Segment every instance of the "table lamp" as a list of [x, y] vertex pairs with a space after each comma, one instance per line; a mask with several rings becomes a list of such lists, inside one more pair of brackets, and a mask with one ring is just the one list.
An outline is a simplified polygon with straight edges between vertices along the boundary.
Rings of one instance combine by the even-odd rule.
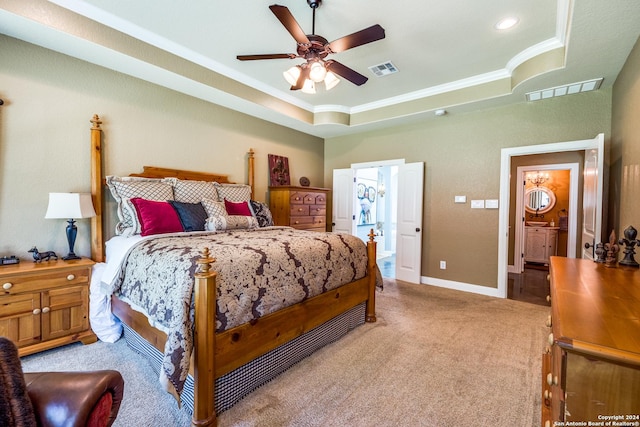
[[66, 228], [66, 232], [69, 248], [69, 254], [61, 259], [65, 260], [81, 259], [74, 252], [74, 248], [77, 232], [77, 228], [75, 224], [75, 219], [90, 218], [96, 215], [92, 202], [92, 196], [88, 193], [49, 193], [49, 201], [45, 219], [67, 219], [68, 224]]

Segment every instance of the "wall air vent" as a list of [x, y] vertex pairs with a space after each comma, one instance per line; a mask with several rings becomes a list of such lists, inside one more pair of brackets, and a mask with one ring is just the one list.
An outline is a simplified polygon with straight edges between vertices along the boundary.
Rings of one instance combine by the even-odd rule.
[[385, 76], [390, 74], [397, 73], [398, 71], [394, 64], [389, 61], [384, 63], [372, 66], [369, 67], [370, 71], [379, 77]]
[[603, 78], [599, 78], [591, 80], [569, 84], [561, 86], [526, 93], [526, 101], [535, 101], [555, 97], [596, 90], [600, 88]]

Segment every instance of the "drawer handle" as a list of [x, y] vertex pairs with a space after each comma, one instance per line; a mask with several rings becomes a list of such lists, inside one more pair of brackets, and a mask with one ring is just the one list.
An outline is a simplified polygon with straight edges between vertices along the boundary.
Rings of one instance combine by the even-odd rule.
[[50, 311], [50, 307], [43, 307], [42, 309], [42, 313], [49, 313]]
[[547, 399], [551, 400], [552, 398], [552, 392], [548, 390], [545, 390], [544, 395], [545, 399]]
[[299, 221], [295, 221], [294, 224], [299, 224]]
[[318, 223], [322, 223], [322, 220], [319, 220]]
[[4, 290], [8, 290], [12, 288], [13, 284], [9, 282], [3, 284], [3, 288]]
[[298, 212], [302, 212], [304, 210], [302, 208], [298, 208]]
[[75, 275], [74, 274], [70, 274], [67, 276], [67, 280], [70, 281], [71, 281], [75, 279]]
[[39, 308], [35, 308], [37, 309], [34, 309], [32, 313], [35, 315], [36, 315], [40, 314], [41, 310]]
[[300, 197], [295, 197], [294, 200], [299, 201], [300, 199]]
[[552, 319], [551, 315], [549, 315], [546, 321], [546, 325], [547, 327], [551, 327], [552, 325]]
[[548, 385], [551, 386], [553, 385], [553, 377], [552, 373], [548, 373], [546, 379]]
[[554, 337], [553, 333], [550, 333], [548, 337], [548, 339], [549, 345], [553, 346], [554, 344]]

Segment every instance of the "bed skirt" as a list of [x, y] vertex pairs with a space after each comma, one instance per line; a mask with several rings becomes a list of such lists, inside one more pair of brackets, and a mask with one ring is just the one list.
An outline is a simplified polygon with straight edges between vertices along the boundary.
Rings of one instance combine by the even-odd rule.
[[[364, 302], [346, 312], [341, 314], [291, 341], [282, 345], [217, 379], [215, 383], [215, 409], [218, 414], [230, 408], [241, 399], [250, 393], [322, 347], [339, 339], [359, 325], [363, 324], [365, 319], [366, 304]], [[129, 347], [146, 357], [154, 371], [159, 375], [163, 357], [162, 353], [146, 341], [132, 329], [123, 323], [124, 337]], [[193, 415], [194, 385], [193, 377], [189, 375], [185, 384], [181, 398], [183, 406], [189, 413]]]

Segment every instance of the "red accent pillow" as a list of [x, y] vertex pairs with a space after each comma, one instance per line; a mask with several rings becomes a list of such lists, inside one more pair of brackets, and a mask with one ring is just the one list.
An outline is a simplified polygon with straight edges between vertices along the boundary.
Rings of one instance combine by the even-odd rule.
[[252, 216], [253, 216], [249, 206], [248, 202], [240, 202], [238, 203], [229, 201], [226, 199], [224, 199], [225, 207], [228, 215]]
[[184, 231], [178, 215], [174, 208], [168, 202], [162, 201], [155, 201], [138, 198], [132, 198], [131, 200], [136, 210], [141, 226], [141, 235], [144, 236], [158, 234], [177, 232]]

